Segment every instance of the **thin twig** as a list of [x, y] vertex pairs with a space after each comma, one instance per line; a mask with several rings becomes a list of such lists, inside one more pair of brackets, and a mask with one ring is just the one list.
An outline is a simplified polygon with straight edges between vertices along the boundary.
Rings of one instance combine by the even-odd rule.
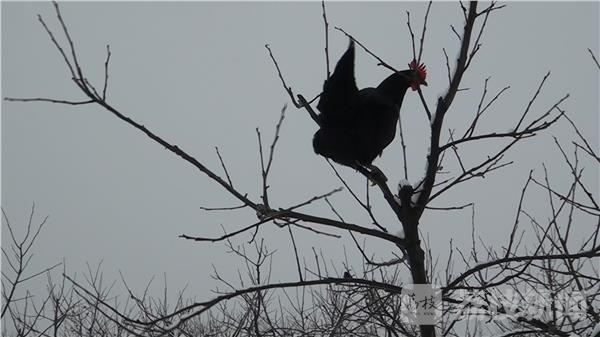
[[272, 142], [270, 146], [270, 149], [268, 161], [266, 168], [267, 175], [270, 171], [277, 142], [279, 139], [280, 132], [282, 124], [285, 118], [285, 112], [287, 108], [287, 104], [285, 104], [282, 108], [280, 113], [280, 117], [276, 125], [274, 137]]
[[111, 56], [110, 45], [107, 44], [106, 47], [107, 53], [107, 57], [105, 63], [105, 76], [103, 89], [102, 100], [106, 100], [106, 94], [108, 83], [109, 74], [108, 69], [110, 58]]
[[94, 100], [80, 101], [71, 101], [55, 99], [45, 98], [19, 98], [8, 97], [4, 98], [5, 101], [16, 102], [47, 102], [60, 104], [73, 105], [82, 105], [94, 103], [96, 102]]
[[82, 71], [78, 61], [75, 49], [74, 43], [69, 33], [65, 23], [62, 17], [59, 6], [57, 1], [53, 1], [53, 2], [59, 23], [60, 23], [66, 38], [69, 44], [74, 64], [77, 71], [78, 77], [81, 80], [85, 78]]
[[241, 209], [249, 206], [245, 204], [243, 205], [227, 207], [204, 207], [202, 206], [198, 207], [202, 210], [207, 211], [227, 211]]
[[291, 227], [288, 226], [288, 231], [290, 235], [293, 246], [294, 252], [297, 268], [299, 279], [300, 283], [301, 282], [303, 281], [303, 278], [300, 263], [298, 252], [298, 251], [294, 237]]
[[440, 207], [428, 206], [425, 208], [432, 210], [439, 210], [443, 211], [456, 210], [461, 210], [465, 208], [470, 207], [474, 205], [474, 203], [470, 203], [458, 206]]
[[269, 51], [269, 54], [275, 66], [278, 73], [278, 75], [284, 87], [291, 99], [296, 108], [301, 108], [302, 106], [297, 102], [295, 98], [291, 87], [287, 85], [284, 79], [278, 63], [275, 58], [270, 48], [269, 44], [265, 44], [265, 48]]
[[384, 66], [385, 67], [395, 72], [397, 72], [397, 70], [393, 67], [384, 61], [378, 56], [372, 52], [367, 48], [359, 41], [352, 36], [341, 28], [339, 27], [335, 27], [335, 29], [341, 32], [356, 43], [357, 44], [364, 50], [373, 57], [379, 61], [378, 65]]
[[451, 81], [451, 71], [449, 62], [449, 58], [448, 56], [445, 48], [443, 48], [443, 52], [445, 57], [446, 63], [447, 73], [448, 81], [448, 85], [450, 85]]
[[402, 126], [401, 113], [399, 113], [398, 118], [399, 131], [401, 143], [403, 160], [404, 175], [404, 179], [408, 180], [408, 173], [407, 169], [408, 163], [407, 165], [406, 151], [406, 147], [404, 139], [403, 131]]
[[269, 51], [269, 54], [276, 68], [279, 77], [282, 83], [284, 88], [288, 94], [295, 107], [299, 109], [301, 108], [305, 108], [309, 114], [312, 119], [320, 126], [320, 121], [318, 116], [312, 108], [310, 104], [317, 99], [321, 94], [317, 95], [309, 102], [300, 94], [297, 95], [298, 101], [296, 99], [293, 92], [291, 87], [287, 85], [284, 79], [278, 63], [273, 54], [268, 44], [265, 44], [265, 48]]
[[322, 235], [338, 239], [341, 238], [341, 235], [335, 234], [330, 233], [318, 230], [315, 229], [309, 226], [302, 225], [298, 223], [301, 220], [294, 220], [296, 221], [292, 221], [288, 222], [288, 224], [300, 228], [304, 230], [310, 231], [316, 234], [321, 235]]
[[599, 69], [600, 69], [600, 63], [598, 61], [590, 48], [588, 48], [588, 52], [589, 52], [593, 60]]
[[453, 25], [450, 25], [452, 31], [458, 39], [460, 41], [462, 41], [462, 39], [459, 33], [458, 33]]
[[261, 168], [262, 186], [262, 196], [263, 204], [265, 208], [269, 208], [268, 195], [268, 189], [269, 187], [267, 183], [267, 172], [265, 168], [265, 165], [263, 152], [262, 139], [260, 131], [258, 127], [255, 129], [257, 136], [259, 149], [260, 163]]
[[427, 8], [423, 23], [422, 36], [421, 34], [420, 43], [419, 52], [417, 60], [417, 64], [420, 64], [422, 55], [425, 37], [429, 12], [433, 1], [431, 0], [430, 0]]
[[226, 176], [227, 182], [228, 180], [229, 185], [233, 187], [233, 184], [225, 164], [217, 146], [215, 146], [215, 150], [220, 162], [224, 172]]
[[305, 206], [321, 199], [325, 199], [333, 195], [334, 194], [339, 192], [343, 190], [342, 186], [337, 188], [331, 191], [321, 195], [315, 196], [303, 202], [287, 208], [284, 210], [294, 210]]
[[62, 56], [71, 74], [71, 78], [73, 79], [77, 78], [77, 76], [74, 69], [73, 68], [71, 63], [63, 49], [60, 45], [55, 38], [53, 33], [52, 32], [48, 27], [43, 19], [41, 15], [38, 14], [38, 20], [42, 25], [53, 43]]
[[[484, 20], [480, 27], [478, 35], [474, 43], [473, 43], [471, 52], [465, 65], [465, 70], [470, 66], [471, 62], [474, 58], [475, 55], [479, 50], [481, 46], [480, 40], [482, 36], [486, 26], [489, 16], [492, 11], [491, 9], [495, 8], [496, 2], [492, 1], [490, 6], [485, 10], [478, 14], [477, 13], [477, 17], [480, 15], [485, 14]], [[505, 5], [497, 7], [497, 9], [503, 8]]]
[[516, 131], [520, 126], [530, 109], [532, 105], [535, 101], [541, 90], [542, 89], [545, 82], [550, 75], [550, 71], [548, 71], [542, 80], [531, 100], [529, 102], [525, 110], [515, 128]]
[[596, 154], [591, 146], [584, 136], [581, 133], [573, 121], [565, 114], [564, 116], [574, 129], [576, 133], [579, 137], [584, 143], [585, 144], [585, 148], [580, 145], [579, 146], [576, 142], [575, 144], [581, 148], [591, 156], [598, 162], [600, 163], [600, 157]]
[[326, 63], [327, 79], [329, 79], [330, 75], [330, 63], [329, 59], [328, 40], [328, 36], [329, 24], [327, 19], [325, 5], [325, 1], [323, 0], [321, 1], [322, 9], [322, 15], [324, 23], [325, 41], [325, 55]]
[[417, 59], [416, 49], [415, 44], [415, 36], [412, 29], [410, 21], [410, 12], [408, 11], [406, 11], [407, 17], [407, 24], [411, 38], [413, 55], [413, 59]]

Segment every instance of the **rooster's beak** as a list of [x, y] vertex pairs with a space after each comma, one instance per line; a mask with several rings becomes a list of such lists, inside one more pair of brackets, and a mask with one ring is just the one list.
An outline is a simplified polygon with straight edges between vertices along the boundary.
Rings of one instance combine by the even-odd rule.
[[427, 82], [424, 80], [421, 82], [421, 85], [428, 86]]

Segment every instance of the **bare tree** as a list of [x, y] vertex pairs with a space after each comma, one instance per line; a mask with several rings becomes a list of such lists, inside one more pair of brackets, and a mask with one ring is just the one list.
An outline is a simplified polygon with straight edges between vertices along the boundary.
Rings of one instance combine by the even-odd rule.
[[[238, 230], [215, 237], [180, 236], [185, 239], [201, 242], [224, 242], [232, 254], [238, 256], [246, 267], [246, 275], [240, 274], [241, 288], [222, 277], [215, 268], [214, 277], [227, 288], [211, 300], [187, 302], [181, 294], [174, 308], [168, 308], [166, 296], [160, 301], [148, 295], [148, 288], [139, 296], [122, 279], [129, 295], [126, 303], [113, 301], [109, 294], [111, 287], [103, 285], [99, 271], [89, 271], [85, 283], [65, 274], [80, 305], [73, 306], [61, 289], [57, 297], [53, 287], [47, 300], [55, 302], [54, 317], [70, 316], [69, 329], [73, 334], [106, 335], [217, 335], [280, 336], [297, 335], [392, 336], [479, 335], [482, 329], [507, 336], [526, 335], [565, 336], [588, 333], [600, 320], [598, 311], [599, 271], [591, 259], [600, 256], [598, 239], [600, 212], [594, 192], [585, 182], [580, 157], [582, 153], [597, 167], [599, 156], [561, 106], [570, 95], [559, 97], [548, 107], [536, 112], [533, 107], [550, 75], [545, 75], [509, 132], [479, 133], [478, 129], [487, 112], [509, 88], [504, 88], [488, 96], [488, 79], [484, 80], [482, 94], [472, 119], [463, 130], [445, 130], [445, 117], [461, 89], [461, 81], [478, 55], [487, 22], [505, 6], [492, 2], [481, 6], [476, 2], [458, 3], [464, 18], [463, 28], [450, 27], [457, 38], [458, 59], [452, 63], [444, 49], [448, 83], [447, 91], [433, 103], [418, 92], [431, 131], [425, 176], [414, 184], [401, 183], [396, 191], [382, 178], [375, 178], [374, 182], [403, 230], [401, 234], [391, 234], [377, 222], [368, 197], [361, 197], [336, 173], [341, 182], [374, 224], [359, 224], [345, 218], [327, 198], [343, 189], [336, 189], [293, 205], [281, 206], [269, 196], [269, 178], [287, 107], [282, 108], [272, 141], [268, 145], [257, 128], [262, 181], [261, 198], [254, 200], [235, 186], [218, 148], [217, 155], [223, 171], [221, 175], [209, 169], [202, 161], [128, 116], [110, 103], [107, 96], [111, 50], [107, 45], [103, 81], [99, 86], [89, 81], [57, 2], [54, 7], [66, 44], [61, 44], [40, 15], [39, 20], [63, 60], [74, 83], [85, 98], [77, 101], [49, 98], [4, 98], [14, 102], [45, 102], [73, 105], [97, 105], [171, 152], [214, 181], [240, 202], [240, 206], [205, 209], [211, 211], [234, 211], [251, 208], [258, 218]], [[467, 209], [472, 211], [472, 245], [467, 251], [452, 246], [444, 268], [435, 260], [418, 227], [425, 211], [433, 208], [431, 202], [467, 181], [494, 173], [511, 164], [505, 155], [517, 145], [560, 122], [569, 122], [577, 136], [571, 156], [557, 139], [557, 149], [570, 169], [571, 186], [566, 192], [555, 188], [549, 176], [537, 177], [531, 172], [525, 182], [512, 228], [504, 245], [500, 247], [479, 242], [475, 231], [475, 208], [473, 204], [446, 207], [442, 210]], [[298, 254], [293, 233], [302, 230], [335, 237], [330, 231], [349, 231], [364, 261], [362, 274], [334, 270], [321, 252], [315, 251], [311, 262]], [[270, 277], [269, 259], [273, 253], [257, 235], [260, 227], [270, 222], [289, 233], [298, 274], [287, 282], [273, 282]], [[304, 109], [317, 124], [318, 117], [311, 105], [318, 97], [308, 100], [287, 84], [269, 45], [267, 49], [285, 89], [296, 109]], [[550, 217], [543, 222], [527, 211], [527, 193], [535, 187], [547, 194]], [[390, 243], [397, 248], [394, 260], [383, 260], [366, 254], [360, 236]], [[414, 59], [420, 62], [426, 41], [427, 21], [432, 2], [428, 2], [419, 37], [414, 33], [411, 17], [407, 12], [407, 26], [411, 39]], [[419, 296], [413, 298], [397, 277], [403, 271], [409, 271], [414, 285], [429, 285], [430, 302]], [[582, 216], [597, 225], [582, 242], [571, 235], [574, 221]], [[473, 162], [463, 157], [465, 146], [491, 140], [495, 145]], [[329, 206], [335, 218], [307, 213], [304, 206], [322, 202]], [[384, 66], [395, 71], [393, 67], [342, 28], [336, 27]], [[324, 2], [322, 10], [325, 33], [325, 57], [329, 76], [329, 25]], [[433, 322], [411, 319], [407, 309], [418, 318], [431, 312], [432, 308], [442, 312], [441, 318]], [[529, 222], [535, 243], [531, 248], [521, 241], [526, 232], [519, 224]], [[576, 317], [565, 305], [564, 294], [578, 294]], [[254, 233], [248, 245], [238, 246], [231, 240], [243, 233]], [[549, 301], [531, 314], [533, 295]], [[484, 317], [473, 324], [464, 317]], [[400, 124], [400, 137], [404, 154], [406, 149]], [[53, 327], [58, 329], [65, 325], [54, 319]], [[404, 172], [407, 179], [407, 163], [404, 159]], [[11, 284], [22, 282], [19, 275]], [[455, 271], [457, 263], [465, 267]]]
[[[44, 217], [36, 226], [34, 221], [35, 211], [35, 204], [33, 204], [21, 239], [3, 208], [2, 213], [3, 226], [10, 236], [9, 246], [3, 245], [2, 250], [2, 297], [2, 306], [1, 317], [4, 323], [9, 316], [13, 327], [19, 336], [33, 335], [39, 332], [39, 327], [45, 319], [43, 313], [47, 306], [51, 305], [54, 294], [52, 290], [38, 301], [34, 301], [35, 294], [31, 293], [26, 284], [31, 280], [42, 276], [60, 265], [59, 263], [39, 271], [31, 271], [30, 265], [33, 259], [35, 244], [49, 217]], [[43, 329], [48, 330], [52, 324]], [[6, 335], [6, 325], [3, 332]]]

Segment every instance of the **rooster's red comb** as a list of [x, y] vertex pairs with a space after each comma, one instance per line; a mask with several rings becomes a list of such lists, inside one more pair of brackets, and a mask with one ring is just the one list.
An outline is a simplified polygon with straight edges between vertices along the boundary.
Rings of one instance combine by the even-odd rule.
[[417, 65], [417, 61], [413, 59], [411, 63], [408, 64], [409, 68], [410, 69], [416, 71], [416, 72], [421, 79], [425, 80], [427, 74], [426, 67], [424, 64]]

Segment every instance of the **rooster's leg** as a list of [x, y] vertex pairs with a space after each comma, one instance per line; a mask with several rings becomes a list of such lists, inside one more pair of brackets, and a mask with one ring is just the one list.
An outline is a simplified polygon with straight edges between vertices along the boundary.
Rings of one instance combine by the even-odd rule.
[[373, 186], [380, 182], [387, 182], [388, 179], [380, 169], [374, 165], [371, 164], [365, 165], [358, 163], [357, 162], [354, 166], [355, 169], [360, 172], [367, 177], [371, 181]]
[[375, 182], [379, 181], [384, 182], [384, 183], [388, 181], [387, 177], [385, 175], [377, 166], [371, 164], [367, 166], [370, 171], [371, 180]]

